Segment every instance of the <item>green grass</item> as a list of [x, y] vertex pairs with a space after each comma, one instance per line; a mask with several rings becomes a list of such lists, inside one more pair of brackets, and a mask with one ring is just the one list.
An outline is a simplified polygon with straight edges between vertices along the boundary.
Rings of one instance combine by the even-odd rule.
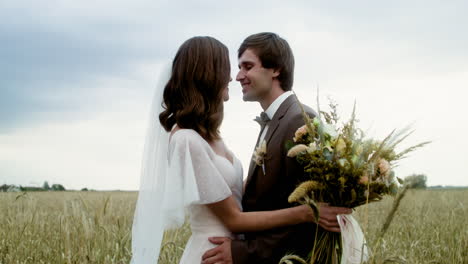
[[[19, 196], [22, 193], [0, 193], [0, 264], [28, 263], [129, 263], [131, 255], [131, 227], [137, 192], [41, 192]], [[368, 208], [369, 224], [365, 223], [367, 209], [363, 206], [357, 210], [355, 214], [365, 232], [374, 257], [373, 263], [468, 263], [467, 249], [468, 245], [468, 230], [466, 223], [468, 216], [468, 190], [464, 190], [430, 190], [422, 191], [410, 190], [404, 198], [387, 232], [377, 246], [377, 237], [392, 205], [392, 198], [388, 198], [378, 203], [370, 204]], [[186, 241], [190, 235], [190, 229], [186, 225], [179, 229], [166, 233], [160, 263], [177, 263], [183, 251]]]

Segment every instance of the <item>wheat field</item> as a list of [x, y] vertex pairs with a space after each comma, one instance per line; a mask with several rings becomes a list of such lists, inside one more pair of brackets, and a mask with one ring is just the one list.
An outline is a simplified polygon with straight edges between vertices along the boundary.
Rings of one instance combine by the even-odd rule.
[[[137, 192], [31, 192], [29, 193], [0, 193], [0, 264], [27, 263], [129, 263], [131, 255], [131, 225], [137, 196]], [[468, 190], [410, 190], [403, 199], [395, 216], [383, 239], [377, 242], [377, 237], [391, 207], [393, 198], [389, 197], [381, 202], [358, 208], [354, 214], [363, 228], [373, 255], [372, 263], [468, 263], [468, 229], [466, 225], [468, 218]], [[179, 229], [166, 233], [159, 264], [177, 263], [190, 232], [188, 224]]]

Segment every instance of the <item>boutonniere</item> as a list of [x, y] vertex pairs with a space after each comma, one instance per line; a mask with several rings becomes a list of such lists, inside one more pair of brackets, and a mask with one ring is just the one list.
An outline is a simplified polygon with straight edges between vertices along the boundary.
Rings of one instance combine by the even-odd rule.
[[267, 153], [267, 146], [265, 140], [263, 140], [259, 146], [255, 149], [253, 156], [253, 160], [256, 164], [258, 166], [262, 166], [263, 173], [265, 174], [265, 172], [264, 159]]

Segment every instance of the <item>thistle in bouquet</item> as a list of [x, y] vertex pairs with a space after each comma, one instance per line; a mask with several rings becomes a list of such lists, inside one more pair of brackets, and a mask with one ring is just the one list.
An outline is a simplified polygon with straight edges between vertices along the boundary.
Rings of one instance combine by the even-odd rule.
[[[393, 169], [399, 161], [409, 153], [429, 143], [425, 142], [412, 146], [399, 152], [395, 148], [412, 133], [408, 128], [398, 131], [394, 130], [381, 141], [366, 137], [365, 133], [358, 127], [354, 107], [351, 117], [348, 121], [341, 123], [337, 111], [337, 105], [331, 101], [329, 105], [331, 110], [329, 112], [321, 111], [318, 104], [318, 115], [312, 119], [302, 108], [305, 125], [297, 130], [292, 141], [288, 143], [290, 148], [288, 156], [295, 159], [304, 169], [304, 181], [293, 192], [288, 199], [290, 203], [309, 204], [316, 213], [317, 220], [320, 203], [326, 203], [331, 206], [354, 208], [361, 205], [381, 200], [384, 195], [395, 194], [398, 188], [397, 180]], [[340, 263], [343, 255], [350, 255], [350, 249], [344, 248], [341, 234], [320, 230], [315, 240], [314, 249], [311, 255], [311, 263]], [[354, 221], [354, 219], [347, 218], [343, 221]], [[357, 252], [362, 250], [351, 249], [351, 251]], [[297, 100], [301, 108], [302, 104]]]

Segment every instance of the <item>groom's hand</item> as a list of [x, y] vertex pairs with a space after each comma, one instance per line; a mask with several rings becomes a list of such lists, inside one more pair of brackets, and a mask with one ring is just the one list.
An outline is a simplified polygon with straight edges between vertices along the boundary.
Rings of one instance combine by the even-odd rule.
[[218, 245], [218, 246], [210, 250], [206, 251], [202, 257], [202, 264], [232, 264], [231, 243], [231, 239], [227, 237], [210, 237], [209, 240], [212, 243]]
[[323, 228], [328, 231], [335, 232], [340, 232], [340, 229], [337, 218], [337, 215], [342, 214], [351, 214], [352, 210], [348, 208], [328, 206], [327, 204], [321, 203], [319, 205], [319, 219], [318, 224]]

